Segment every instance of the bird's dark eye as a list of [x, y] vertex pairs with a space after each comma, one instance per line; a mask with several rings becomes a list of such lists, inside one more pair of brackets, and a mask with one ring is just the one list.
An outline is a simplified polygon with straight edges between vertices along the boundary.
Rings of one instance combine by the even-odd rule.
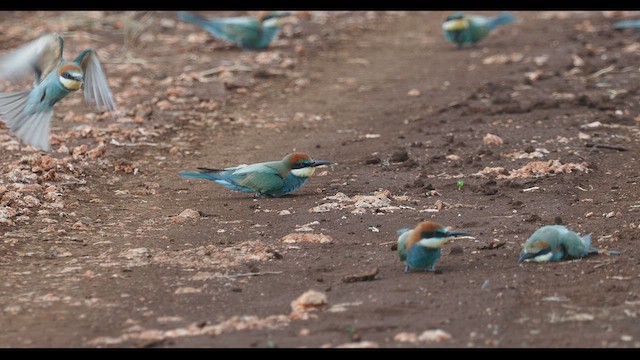
[[66, 72], [62, 74], [62, 77], [66, 79], [72, 80], [74, 79], [72, 75]]
[[293, 164], [291, 168], [294, 169], [301, 169], [307, 167], [311, 164], [311, 162], [305, 161], [300, 161], [294, 164]]

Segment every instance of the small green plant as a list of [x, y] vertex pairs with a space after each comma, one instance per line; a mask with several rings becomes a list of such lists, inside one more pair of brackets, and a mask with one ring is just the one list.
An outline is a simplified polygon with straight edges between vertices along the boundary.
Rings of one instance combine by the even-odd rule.
[[460, 190], [461, 190], [464, 185], [464, 182], [462, 180], [458, 180], [456, 184], [456, 185], [459, 191]]

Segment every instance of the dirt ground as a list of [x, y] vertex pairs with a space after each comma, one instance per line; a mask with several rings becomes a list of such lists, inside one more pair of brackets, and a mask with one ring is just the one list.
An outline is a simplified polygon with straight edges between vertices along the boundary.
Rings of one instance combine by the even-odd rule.
[[[248, 52], [217, 40], [195, 26], [175, 21], [175, 12], [131, 13], [0, 12], [0, 48], [5, 52], [49, 30], [63, 33], [67, 58], [90, 46], [97, 49], [122, 114], [117, 119], [84, 106], [81, 94], [73, 94], [55, 106], [51, 154], [24, 146], [4, 129], [0, 130], [0, 347], [640, 347], [640, 289], [639, 198], [640, 104], [638, 100], [640, 33], [613, 30], [612, 23], [640, 16], [631, 12], [516, 12], [517, 22], [500, 28], [477, 45], [459, 49], [444, 40], [440, 26], [446, 12], [317, 12], [290, 20], [268, 51]], [[258, 198], [228, 190], [209, 181], [181, 179], [178, 171], [276, 160], [293, 151], [307, 151], [316, 159], [336, 161], [335, 165], [319, 169], [301, 190], [281, 198]], [[591, 233], [595, 248], [621, 250], [621, 255], [598, 254], [579, 260], [545, 264], [517, 264], [521, 244], [541, 225], [561, 223], [582, 234]], [[475, 237], [456, 239], [445, 245], [435, 273], [406, 273], [393, 248], [398, 228], [412, 227], [424, 219], [469, 232]], [[313, 289], [318, 306], [292, 308], [292, 301]], [[374, 280], [345, 282], [344, 277], [377, 271]], [[29, 78], [22, 84], [3, 83], [2, 92], [30, 87]], [[592, 146], [588, 144], [619, 146], [627, 151]], [[243, 12], [221, 12], [219, 16], [237, 16]]]

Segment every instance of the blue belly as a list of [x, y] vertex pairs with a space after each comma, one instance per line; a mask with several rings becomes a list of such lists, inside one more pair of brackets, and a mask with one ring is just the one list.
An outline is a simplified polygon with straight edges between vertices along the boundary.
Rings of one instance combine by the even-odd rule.
[[416, 244], [410, 248], [405, 262], [410, 268], [415, 269], [422, 269], [431, 268], [441, 256], [441, 249], [433, 249], [422, 246]]

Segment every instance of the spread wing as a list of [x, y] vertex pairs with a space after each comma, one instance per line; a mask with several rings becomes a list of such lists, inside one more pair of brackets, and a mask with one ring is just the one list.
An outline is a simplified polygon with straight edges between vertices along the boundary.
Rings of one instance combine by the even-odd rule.
[[24, 76], [35, 71], [35, 80], [37, 84], [56, 68], [62, 59], [63, 45], [63, 39], [58, 33], [49, 33], [18, 48], [0, 59], [0, 77], [5, 78], [16, 79]]
[[234, 42], [238, 44], [251, 43], [257, 41], [260, 35], [259, 22], [255, 19], [241, 17], [243, 18], [237, 18], [215, 19], [211, 22], [210, 31], [222, 39], [227, 41]]
[[116, 104], [108, 84], [107, 80], [100, 62], [96, 53], [93, 49], [86, 49], [73, 61], [82, 68], [84, 75], [84, 95], [86, 103], [90, 105], [94, 105], [100, 110], [105, 109], [108, 111], [112, 111], [116, 109]]

